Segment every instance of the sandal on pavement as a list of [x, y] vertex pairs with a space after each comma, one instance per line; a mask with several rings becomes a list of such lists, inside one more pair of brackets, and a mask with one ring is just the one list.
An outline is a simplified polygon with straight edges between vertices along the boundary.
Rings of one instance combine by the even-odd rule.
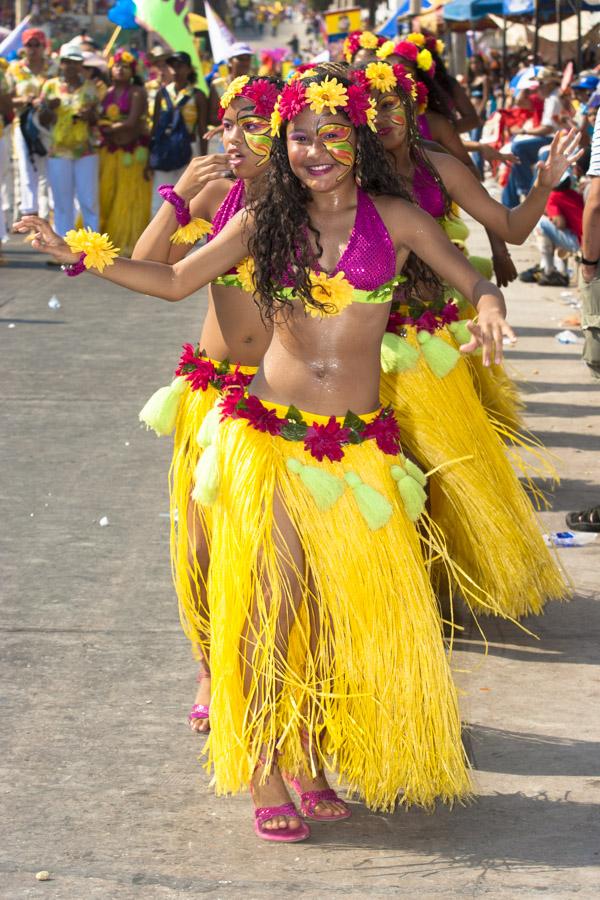
[[597, 505], [581, 512], [571, 512], [566, 515], [566, 522], [569, 528], [577, 531], [586, 532], [600, 532], [600, 505]]
[[[316, 790], [303, 791], [298, 779], [287, 776], [284, 777], [286, 781], [298, 795], [301, 801], [300, 810], [303, 816], [321, 822], [341, 821], [350, 818], [352, 814], [350, 809], [344, 800], [339, 797], [335, 790], [331, 788]], [[322, 802], [336, 802], [343, 806], [344, 810], [338, 814], [323, 814], [315, 812], [315, 808]]]
[[[209, 719], [209, 706], [201, 704], [194, 704], [191, 709], [188, 715], [188, 723], [191, 725], [194, 720], [204, 720]], [[209, 728], [207, 731], [199, 732], [197, 733], [204, 734], [208, 733]]]
[[293, 803], [289, 802], [278, 806], [270, 807], [262, 807], [254, 809], [255, 821], [255, 833], [263, 840], [275, 842], [298, 842], [306, 840], [310, 835], [310, 828], [303, 822], [296, 828], [290, 828], [288, 824], [287, 828], [269, 829], [263, 829], [264, 824], [277, 816], [285, 816], [291, 818], [300, 818], [298, 811]]

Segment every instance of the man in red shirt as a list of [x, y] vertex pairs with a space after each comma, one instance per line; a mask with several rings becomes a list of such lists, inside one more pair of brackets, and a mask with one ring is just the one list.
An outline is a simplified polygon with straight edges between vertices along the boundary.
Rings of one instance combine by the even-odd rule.
[[[570, 171], [567, 171], [559, 184], [550, 194], [546, 205], [545, 214], [540, 220], [536, 229], [536, 235], [541, 257], [541, 273], [536, 279], [540, 285], [567, 286], [569, 282], [567, 271], [567, 258], [569, 254], [577, 252], [580, 248], [582, 233], [582, 225], [584, 202], [582, 196], [571, 187]], [[553, 259], [557, 250], [558, 263], [556, 268]]]

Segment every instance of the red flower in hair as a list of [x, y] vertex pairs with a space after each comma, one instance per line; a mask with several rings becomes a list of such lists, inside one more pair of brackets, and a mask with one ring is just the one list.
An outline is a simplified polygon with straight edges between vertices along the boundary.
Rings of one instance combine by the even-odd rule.
[[262, 432], [266, 432], [272, 435], [278, 435], [284, 423], [283, 420], [279, 419], [275, 411], [265, 407], [258, 397], [254, 395], [249, 395], [244, 397], [243, 408], [238, 411], [238, 416], [247, 420], [249, 424], [257, 430]]
[[304, 108], [306, 104], [305, 97], [305, 84], [300, 80], [295, 80], [285, 86], [280, 96], [279, 103], [279, 112], [283, 121], [289, 121], [296, 117]]
[[367, 124], [367, 112], [370, 108], [369, 96], [364, 87], [359, 84], [352, 84], [347, 89], [348, 101], [347, 99], [346, 112], [348, 117], [355, 127]]
[[352, 70], [349, 75], [350, 79], [356, 84], [361, 86], [365, 91], [369, 92], [369, 83], [365, 71], [361, 69], [357, 70]]
[[245, 86], [242, 91], [242, 95], [254, 103], [256, 115], [265, 118], [270, 118], [276, 103], [278, 92], [276, 85], [265, 79], [260, 79]]
[[350, 32], [344, 41], [343, 50], [347, 63], [351, 63], [360, 46], [359, 42], [361, 31], [357, 30], [357, 31]]
[[416, 45], [408, 41], [401, 41], [396, 44], [393, 51], [393, 55], [401, 56], [411, 62], [416, 62], [419, 49]]
[[402, 64], [396, 63], [393, 67], [393, 71], [398, 83], [405, 93], [412, 97], [412, 92], [415, 85], [415, 81], [411, 75]]
[[304, 447], [320, 462], [325, 457], [332, 461], [340, 461], [343, 457], [342, 443], [347, 441], [350, 431], [339, 424], [332, 415], [326, 425], [322, 425], [315, 423], [308, 428], [304, 441]]
[[220, 421], [223, 421], [228, 418], [236, 419], [240, 417], [240, 414], [236, 407], [240, 401], [244, 399], [244, 390], [240, 387], [233, 387], [226, 391], [219, 405], [221, 410]]
[[386, 407], [375, 420], [365, 426], [361, 436], [365, 439], [374, 438], [379, 449], [384, 453], [395, 456], [401, 451], [399, 427], [392, 410]]
[[429, 92], [427, 86], [421, 82], [416, 82], [417, 98], [417, 102], [419, 106], [427, 102]]

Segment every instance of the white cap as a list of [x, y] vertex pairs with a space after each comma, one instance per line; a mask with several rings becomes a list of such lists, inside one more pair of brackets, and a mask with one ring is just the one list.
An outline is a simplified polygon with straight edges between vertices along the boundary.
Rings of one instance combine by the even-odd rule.
[[236, 57], [247, 55], [253, 55], [253, 49], [247, 43], [237, 42], [236, 43], [229, 45], [226, 51], [225, 59], [229, 60]]

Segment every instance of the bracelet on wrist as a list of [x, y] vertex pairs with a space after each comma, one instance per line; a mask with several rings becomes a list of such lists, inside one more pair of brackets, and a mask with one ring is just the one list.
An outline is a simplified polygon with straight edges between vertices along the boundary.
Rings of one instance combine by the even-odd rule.
[[78, 262], [62, 267], [68, 276], [73, 277], [80, 274], [87, 269], [96, 268], [101, 274], [106, 266], [112, 265], [119, 252], [119, 248], [115, 248], [107, 234], [101, 234], [94, 232], [89, 227], [67, 232], [65, 236], [65, 241], [72, 253], [79, 254]]
[[175, 216], [179, 226], [169, 239], [175, 244], [193, 244], [212, 231], [212, 223], [200, 218], [192, 218], [187, 202], [174, 190], [174, 185], [163, 184], [158, 187], [158, 192], [163, 199], [174, 207]]
[[582, 256], [581, 259], [581, 264], [584, 266], [594, 267], [597, 266], [600, 261], [600, 257], [595, 260], [589, 260]]

